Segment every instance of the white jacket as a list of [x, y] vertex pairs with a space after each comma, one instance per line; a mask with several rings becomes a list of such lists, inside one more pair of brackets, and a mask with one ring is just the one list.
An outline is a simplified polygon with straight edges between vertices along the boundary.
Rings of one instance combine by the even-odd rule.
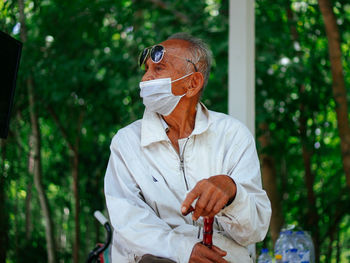
[[270, 202], [261, 184], [260, 168], [253, 137], [247, 128], [237, 120], [227, 115], [207, 110], [203, 104], [198, 104], [194, 130], [189, 138], [179, 139], [180, 155], [174, 149], [166, 133], [167, 125], [159, 115], [146, 110], [142, 120], [137, 121], [118, 131], [111, 143], [111, 153], [105, 178], [105, 195], [110, 218], [114, 231], [112, 254], [112, 262], [137, 262], [143, 254], [150, 254], [168, 258], [181, 263], [188, 262], [193, 246], [202, 239], [200, 227], [203, 223], [201, 218], [196, 222], [192, 221], [191, 214], [185, 217], [181, 214], [181, 205], [188, 191], [192, 189], [199, 180], [215, 175], [228, 174], [237, 184], [237, 193], [233, 202], [215, 216], [213, 244], [228, 252], [227, 261], [240, 263], [251, 262], [246, 246], [263, 240], [268, 230], [271, 212]]

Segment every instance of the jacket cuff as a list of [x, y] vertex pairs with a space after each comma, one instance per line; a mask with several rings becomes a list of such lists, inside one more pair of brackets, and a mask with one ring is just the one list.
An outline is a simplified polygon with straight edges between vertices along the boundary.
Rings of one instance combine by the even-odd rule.
[[248, 197], [248, 195], [244, 188], [239, 184], [240, 183], [235, 182], [236, 186], [236, 193], [235, 197], [232, 202], [227, 204], [218, 214], [218, 216], [223, 216], [221, 215], [227, 214], [234, 217], [238, 222], [239, 220], [239, 216], [241, 211], [244, 210], [247, 204], [245, 201]]
[[223, 208], [223, 209], [227, 207], [232, 204], [232, 203], [235, 199], [237, 194], [237, 188], [236, 183], [233, 178], [231, 178], [228, 174], [227, 177], [229, 177], [232, 181], [234, 184], [236, 188], [236, 192], [233, 198], [229, 199], [229, 200]]

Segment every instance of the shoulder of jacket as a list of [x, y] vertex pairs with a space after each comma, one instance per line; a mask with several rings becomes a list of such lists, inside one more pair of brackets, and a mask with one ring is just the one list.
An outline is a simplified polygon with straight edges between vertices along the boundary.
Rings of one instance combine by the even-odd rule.
[[233, 128], [244, 129], [242, 130], [248, 129], [244, 123], [234, 117], [224, 113], [212, 111], [210, 109], [209, 114], [210, 118], [212, 123], [215, 125], [227, 125], [232, 127]]
[[111, 144], [117, 144], [120, 142], [124, 142], [127, 140], [133, 139], [134, 140], [138, 138], [140, 138], [141, 130], [141, 119], [136, 121], [118, 130], [116, 134], [114, 136]]
[[212, 111], [209, 111], [209, 115], [211, 120], [211, 127], [216, 130], [218, 129], [223, 131], [226, 134], [232, 134], [237, 135], [242, 138], [243, 137], [244, 137], [248, 139], [254, 138], [250, 131], [244, 123], [234, 117], [224, 113]]

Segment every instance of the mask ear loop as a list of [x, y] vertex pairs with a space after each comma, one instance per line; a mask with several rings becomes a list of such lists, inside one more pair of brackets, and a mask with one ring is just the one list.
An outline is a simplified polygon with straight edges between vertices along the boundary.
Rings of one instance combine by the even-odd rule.
[[[195, 72], [192, 72], [179, 78], [175, 80], [171, 81], [171, 83], [178, 81], [187, 77], [193, 74]], [[187, 93], [187, 92], [182, 95], [178, 95], [180, 98], [184, 97]]]
[[172, 80], [171, 83], [178, 81], [187, 77], [193, 74], [195, 72], [192, 72], [179, 78], [175, 80]]

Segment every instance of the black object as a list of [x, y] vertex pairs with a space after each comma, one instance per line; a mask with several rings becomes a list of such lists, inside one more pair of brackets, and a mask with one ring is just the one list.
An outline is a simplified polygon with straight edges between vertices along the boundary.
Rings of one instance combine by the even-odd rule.
[[5, 33], [0, 31], [0, 138], [7, 138], [10, 118], [14, 95], [16, 83], [16, 79], [19, 66], [22, 48], [22, 43]]
[[[107, 249], [111, 242], [112, 238], [112, 229], [110, 224], [106, 218], [98, 211], [95, 211], [94, 215], [99, 222], [103, 225], [107, 233], [107, 237], [105, 243], [101, 244], [98, 244], [89, 254], [86, 263], [100, 263], [100, 255]], [[100, 213], [100, 216], [95, 214], [97, 213], [95, 212]]]

